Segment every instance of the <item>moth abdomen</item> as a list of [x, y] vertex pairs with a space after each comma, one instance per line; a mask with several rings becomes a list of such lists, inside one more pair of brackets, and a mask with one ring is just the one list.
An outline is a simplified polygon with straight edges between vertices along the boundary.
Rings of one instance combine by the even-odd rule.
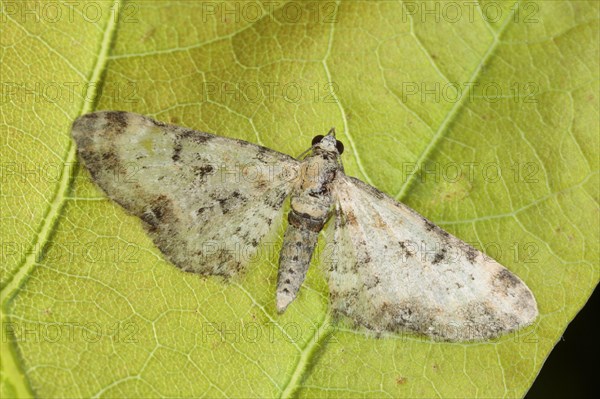
[[332, 202], [331, 183], [338, 166], [338, 158], [325, 151], [316, 151], [311, 155], [304, 159], [301, 168], [301, 179], [292, 194], [290, 203], [292, 208], [288, 214], [288, 226], [284, 236], [283, 246], [280, 255], [277, 290], [276, 306], [279, 312], [283, 312], [296, 297], [300, 287], [304, 280], [314, 251], [317, 243], [319, 233], [322, 229], [331, 212]]
[[283, 246], [280, 255], [278, 277], [276, 305], [279, 313], [284, 311], [287, 307], [296, 297], [300, 287], [304, 281], [315, 248], [317, 243], [319, 233], [323, 226], [325, 220], [313, 219], [309, 217], [300, 215], [292, 209], [288, 215], [289, 224], [286, 230], [284, 237]]
[[321, 231], [326, 221], [326, 218], [314, 218], [309, 215], [296, 212], [293, 208], [288, 214], [288, 223], [293, 226], [302, 229], [306, 229], [317, 233]]

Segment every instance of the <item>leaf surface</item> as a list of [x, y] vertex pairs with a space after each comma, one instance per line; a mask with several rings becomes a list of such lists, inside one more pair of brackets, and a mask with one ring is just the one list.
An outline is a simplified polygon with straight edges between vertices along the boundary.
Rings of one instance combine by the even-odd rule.
[[[61, 3], [62, 15], [38, 2], [37, 19], [6, 2], [0, 38], [2, 74], [2, 256], [0, 281], [2, 306], [1, 397], [36, 395], [47, 397], [99, 396], [114, 397], [194, 396], [217, 397], [520, 397], [526, 393], [560, 335], [591, 294], [599, 279], [598, 174], [599, 11], [597, 2], [447, 3], [438, 3], [438, 15], [425, 13], [425, 4], [382, 1], [197, 3], [186, 1], [98, 2], [98, 18], [89, 5], [78, 4], [71, 10]], [[278, 245], [244, 275], [230, 281], [183, 273], [163, 260], [137, 220], [106, 198], [92, 183], [86, 170], [78, 168], [69, 125], [78, 115], [97, 109], [120, 109], [149, 115], [164, 121], [254, 142], [294, 156], [306, 149], [312, 137], [336, 126], [345, 147], [344, 170], [401, 200], [457, 236], [478, 247], [520, 276], [535, 293], [541, 315], [536, 325], [491, 342], [471, 344], [434, 343], [412, 336], [372, 337], [328, 316], [327, 283], [322, 269], [313, 265], [298, 300], [280, 317], [274, 305]]]

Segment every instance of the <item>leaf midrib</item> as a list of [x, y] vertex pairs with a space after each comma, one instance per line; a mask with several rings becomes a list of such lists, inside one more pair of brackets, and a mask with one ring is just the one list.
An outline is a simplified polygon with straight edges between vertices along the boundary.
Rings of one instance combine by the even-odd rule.
[[[7, 310], [9, 302], [17, 293], [36, 264], [36, 260], [51, 236], [57, 224], [61, 212], [66, 202], [67, 194], [71, 188], [73, 177], [73, 170], [70, 166], [76, 161], [76, 149], [71, 140], [69, 140], [61, 179], [39, 229], [33, 247], [38, 251], [31, 251], [14, 273], [11, 280], [7, 283], [0, 293], [0, 302], [2, 309], [2, 318], [8, 318]], [[324, 341], [329, 323], [328, 313], [315, 333], [316, 339], [311, 339], [298, 358], [298, 362], [295, 366], [292, 374], [282, 390], [282, 397], [289, 397], [297, 391], [307, 376], [306, 371], [311, 369], [311, 364], [318, 347], [328, 344]], [[109, 58], [110, 46], [116, 32], [119, 18], [119, 11], [122, 7], [122, 0], [114, 0], [112, 6], [115, 14], [110, 18], [106, 26], [100, 50], [90, 81], [99, 83]], [[455, 117], [461, 110], [466, 98], [470, 95], [472, 88], [471, 84], [450, 110], [419, 157], [416, 163], [419, 167], [427, 160], [447, 132]], [[521, 5], [519, 0], [513, 8], [498, 32], [494, 37], [493, 42], [470, 77], [468, 81], [476, 81], [500, 42], [501, 37], [509, 25], [515, 10]], [[11, 359], [3, 358], [7, 370], [20, 370], [16, 347], [10, 347]], [[25, 392], [30, 396], [34, 396], [23, 373], [17, 378], [18, 371], [10, 379], [13, 383], [18, 381], [20, 386], [17, 392]], [[395, 197], [401, 200], [405, 198], [415, 180], [416, 172], [406, 180]], [[99, 84], [89, 84], [85, 98], [96, 99], [99, 93], [96, 89]], [[84, 101], [80, 114], [84, 114], [93, 110], [94, 101]], [[332, 80], [324, 58], [323, 62], [329, 79]], [[347, 124], [343, 109], [340, 105], [340, 110], [345, 124]], [[7, 342], [1, 346], [12, 346]], [[368, 175], [363, 171], [364, 176], [368, 179]], [[360, 166], [360, 161], [357, 155], [357, 160]]]
[[[445, 135], [456, 116], [462, 109], [464, 103], [470, 96], [474, 86], [473, 84], [469, 84], [467, 90], [463, 90], [458, 101], [455, 101], [452, 107], [442, 122], [425, 148], [421, 153], [416, 163], [417, 168], [421, 169], [422, 165], [430, 156], [440, 141]], [[493, 41], [491, 45], [487, 50], [482, 59], [469, 78], [467, 82], [476, 82], [480, 76], [483, 69], [495, 51], [501, 41], [500, 39], [513, 19], [514, 11], [520, 7], [521, 0], [518, 0], [512, 8], [497, 33], [493, 35]], [[403, 184], [394, 198], [402, 202], [406, 197], [408, 193], [419, 173], [412, 173]]]
[[[282, 392], [281, 398], [288, 398], [295, 394], [301, 387], [301, 383], [307, 378], [306, 371], [311, 369], [310, 365], [314, 356], [317, 352], [316, 347], [328, 345], [324, 340], [328, 334], [317, 335], [316, 340], [312, 340], [303, 351], [299, 358], [293, 373], [284, 388]], [[431, 140], [421, 154], [417, 162], [419, 168], [428, 158], [448, 130], [449, 127], [461, 109], [465, 99], [470, 95], [473, 85], [469, 85], [469, 90], [464, 91], [462, 97], [455, 103], [442, 122]], [[513, 18], [514, 11], [520, 6], [521, 0], [518, 0], [497, 33], [493, 35], [494, 41], [483, 56], [482, 60], [469, 78], [469, 82], [475, 82], [479, 77], [483, 68], [494, 53], [501, 40], [500, 40]], [[405, 181], [395, 198], [399, 200], [404, 199], [418, 174], [414, 173]], [[319, 331], [327, 325], [329, 318], [325, 317], [324, 324], [319, 325]], [[345, 124], [347, 119], [343, 113], [343, 107], [339, 105], [340, 110]], [[331, 77], [327, 68], [327, 77], [331, 82]], [[331, 48], [331, 43], [332, 39], [330, 37], [328, 55]], [[359, 162], [359, 168], [362, 172], [362, 166]], [[365, 177], [369, 176], [365, 173], [363, 173]], [[356, 160], [360, 161], [358, 155]], [[339, 99], [336, 103], [340, 104]], [[356, 150], [352, 153], [357, 154]], [[413, 15], [409, 15], [411, 19]]]
[[[71, 166], [76, 162], [76, 149], [69, 135], [66, 154], [61, 174], [61, 178], [38, 229], [32, 247], [36, 250], [30, 250], [4, 287], [0, 292], [0, 316], [3, 324], [9, 320], [8, 306], [10, 302], [16, 295], [37, 263], [36, 261], [47, 244], [57, 225], [61, 212], [65, 205], [68, 193], [71, 189], [74, 170]], [[122, 0], [114, 0], [111, 7], [113, 11], [108, 20], [96, 62], [87, 89], [86, 94], [83, 98], [80, 114], [84, 114], [92, 111], [99, 92], [98, 88], [107, 63], [112, 40], [117, 30], [120, 10], [122, 9]], [[33, 397], [34, 393], [23, 371], [18, 349], [12, 340], [3, 340], [0, 351], [3, 355], [2, 364], [3, 372], [10, 376], [9, 380], [21, 397]], [[86, 99], [94, 99], [87, 102]]]

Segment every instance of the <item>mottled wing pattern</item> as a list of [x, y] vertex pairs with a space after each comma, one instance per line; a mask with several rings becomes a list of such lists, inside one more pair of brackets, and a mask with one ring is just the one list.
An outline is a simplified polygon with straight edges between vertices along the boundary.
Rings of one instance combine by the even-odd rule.
[[252, 259], [256, 259], [259, 242], [280, 225], [282, 218], [282, 205], [292, 189], [299, 164], [295, 159], [263, 147], [239, 140], [230, 139], [158, 122], [144, 116], [126, 112], [106, 111], [84, 115], [74, 122], [72, 133], [78, 147], [79, 154], [97, 184], [113, 199], [131, 213], [141, 218], [147, 231], [157, 246], [170, 261], [184, 270], [198, 273], [230, 276], [239, 271]]
[[411, 209], [359, 180], [339, 173], [334, 185], [334, 194], [336, 198], [334, 245], [329, 271], [329, 280], [332, 305], [335, 312], [346, 315], [356, 323], [378, 332], [413, 332], [427, 335], [437, 340], [462, 341], [489, 339], [532, 323], [537, 315], [537, 305], [531, 292], [521, 280], [501, 265], [457, 238], [444, 231]]

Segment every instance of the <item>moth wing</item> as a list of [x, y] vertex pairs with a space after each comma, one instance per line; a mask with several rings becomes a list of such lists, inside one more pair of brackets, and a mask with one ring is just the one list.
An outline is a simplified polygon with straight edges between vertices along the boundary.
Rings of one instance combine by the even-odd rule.
[[410, 208], [357, 179], [339, 174], [334, 183], [334, 194], [336, 198], [334, 240], [329, 271], [330, 296], [334, 312], [346, 315], [356, 323], [378, 332], [411, 332], [427, 335], [437, 340], [462, 341], [489, 339], [532, 323], [538, 314], [536, 302], [529, 288], [516, 276], [504, 267], [464, 242], [441, 229]]
[[184, 270], [203, 274], [232, 275], [239, 271], [252, 259], [256, 259], [259, 242], [281, 223], [282, 205], [292, 188], [299, 163], [291, 157], [251, 143], [217, 136], [159, 122], [144, 116], [127, 112], [105, 111], [83, 115], [73, 123], [72, 134], [77, 144], [79, 155], [95, 181], [109, 196], [130, 212], [143, 220], [145, 228], [156, 245], [171, 262]]

